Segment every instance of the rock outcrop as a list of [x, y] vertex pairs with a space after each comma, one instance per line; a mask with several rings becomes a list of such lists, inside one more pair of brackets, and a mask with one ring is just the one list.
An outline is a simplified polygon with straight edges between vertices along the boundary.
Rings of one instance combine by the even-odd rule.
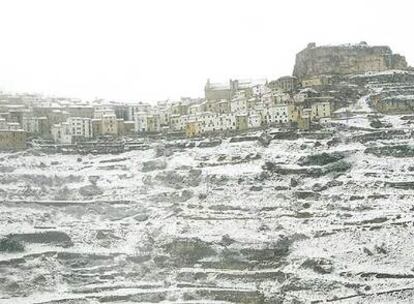
[[387, 46], [369, 46], [364, 41], [356, 45], [320, 46], [316, 46], [315, 43], [309, 43], [307, 47], [296, 55], [296, 60], [293, 75], [301, 79], [305, 79], [323, 75], [342, 75], [363, 73], [371, 71], [383, 71], [395, 69], [407, 69], [407, 63], [405, 57], [398, 54], [393, 54], [392, 50]]

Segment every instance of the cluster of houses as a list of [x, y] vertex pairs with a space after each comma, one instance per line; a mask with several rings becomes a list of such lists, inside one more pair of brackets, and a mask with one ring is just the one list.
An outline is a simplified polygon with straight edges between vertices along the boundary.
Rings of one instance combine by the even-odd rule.
[[0, 149], [23, 149], [28, 138], [38, 138], [52, 140], [58, 144], [71, 144], [88, 141], [101, 137], [116, 137], [155, 134], [181, 134], [190, 137], [207, 136], [213, 134], [235, 133], [243, 130], [263, 128], [271, 126], [287, 125], [303, 129], [309, 129], [312, 121], [331, 116], [333, 101], [332, 97], [322, 96], [316, 91], [310, 88], [300, 89], [297, 79], [291, 76], [286, 76], [274, 81], [258, 80], [253, 81], [231, 80], [227, 83], [213, 83], [208, 80], [205, 86], [205, 98], [182, 98], [176, 101], [162, 101], [152, 104], [142, 102], [131, 104], [95, 100], [90, 102], [74, 99], [49, 97], [33, 94], [16, 94], [0, 93]]
[[303, 129], [309, 129], [312, 121], [331, 116], [334, 98], [327, 96], [322, 96], [316, 91], [310, 88], [299, 90], [299, 83], [295, 77], [287, 76], [272, 82], [264, 80], [249, 81], [231, 80], [227, 83], [212, 83], [208, 80], [205, 86], [205, 99], [194, 99], [184, 98], [179, 101], [170, 103], [160, 102], [154, 107], [134, 109], [132, 118], [135, 123], [135, 132], [140, 133], [182, 133], [189, 137], [195, 137], [221, 133], [232, 133], [249, 129], [265, 128], [271, 126], [291, 126]]

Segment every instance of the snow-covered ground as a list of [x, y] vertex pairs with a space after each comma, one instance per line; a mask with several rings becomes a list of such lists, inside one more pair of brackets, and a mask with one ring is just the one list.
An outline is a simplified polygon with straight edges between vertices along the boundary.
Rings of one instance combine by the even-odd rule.
[[[6, 251], [6, 246], [0, 247], [0, 303], [212, 303], [317, 303], [332, 299], [340, 303], [409, 303], [413, 295], [414, 273], [412, 269], [413, 236], [414, 159], [410, 147], [414, 147], [414, 141], [409, 133], [400, 135], [387, 135], [386, 130], [412, 130], [397, 116], [384, 116], [380, 120], [393, 125], [387, 129], [373, 129], [365, 113], [346, 121], [351, 128], [338, 128], [334, 136], [318, 140], [305, 137], [293, 140], [273, 140], [268, 148], [251, 141], [230, 144], [226, 139], [220, 146], [205, 148], [169, 148], [157, 155], [157, 149], [129, 152], [118, 155], [47, 155], [34, 151], [0, 155], [0, 235], [25, 246], [23, 251]], [[315, 154], [329, 163], [306, 163], [307, 157]], [[400, 154], [385, 149], [396, 144], [403, 147]], [[384, 132], [377, 140], [366, 136]]]

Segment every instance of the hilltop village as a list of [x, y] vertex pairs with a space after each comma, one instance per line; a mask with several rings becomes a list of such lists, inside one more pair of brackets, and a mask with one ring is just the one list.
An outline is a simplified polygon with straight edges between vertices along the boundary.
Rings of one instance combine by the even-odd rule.
[[204, 98], [150, 103], [125, 104], [100, 100], [90, 101], [22, 94], [0, 96], [0, 148], [0, 163], [0, 304], [92, 304], [115, 303], [226, 304], [413, 303], [414, 199], [414, 73], [402, 55], [394, 54], [388, 46], [370, 46], [363, 42], [354, 45], [321, 46], [311, 43], [297, 54], [292, 75], [272, 80], [252, 80], [232, 79], [225, 83], [206, 81]]
[[[271, 128], [294, 130], [302, 132], [323, 128], [329, 121], [347, 119], [358, 113], [412, 113], [414, 103], [414, 73], [402, 55], [394, 54], [388, 46], [369, 46], [365, 41], [355, 45], [321, 46], [311, 43], [303, 50], [297, 54], [293, 74], [273, 80], [251, 80], [231, 79], [226, 83], [217, 83], [207, 79], [204, 98], [182, 98], [176, 101], [160, 101], [155, 104], [140, 102], [133, 104], [125, 104], [113, 101], [96, 100], [86, 102], [78, 99], [47, 97], [34, 94], [0, 94], [0, 150], [18, 150], [37, 145], [51, 145], [60, 146], [84, 144], [96, 145], [101, 142], [108, 144], [148, 137], [183, 138], [201, 138], [239, 135], [249, 131], [264, 130]], [[379, 85], [384, 82], [388, 83], [387, 88]]]

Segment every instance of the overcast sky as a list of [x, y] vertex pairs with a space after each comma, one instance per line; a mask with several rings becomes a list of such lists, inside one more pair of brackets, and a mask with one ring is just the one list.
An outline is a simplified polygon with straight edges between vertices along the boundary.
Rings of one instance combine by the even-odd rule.
[[388, 44], [393, 50], [406, 56], [409, 64], [414, 65], [413, 20], [413, 5], [404, 0], [383, 1], [357, 0], [336, 1], [328, 0], [286, 0], [278, 1], [254, 0], [250, 1], [234, 0], [64, 0], [0, 0], [0, 90], [38, 92], [43, 94], [88, 98], [101, 97], [109, 100], [130, 101], [151, 101], [182, 96], [203, 96], [203, 88], [206, 80], [221, 81], [230, 78], [263, 78], [272, 79], [292, 73], [295, 54], [312, 41], [318, 44], [356, 43], [363, 40], [371, 44]]

